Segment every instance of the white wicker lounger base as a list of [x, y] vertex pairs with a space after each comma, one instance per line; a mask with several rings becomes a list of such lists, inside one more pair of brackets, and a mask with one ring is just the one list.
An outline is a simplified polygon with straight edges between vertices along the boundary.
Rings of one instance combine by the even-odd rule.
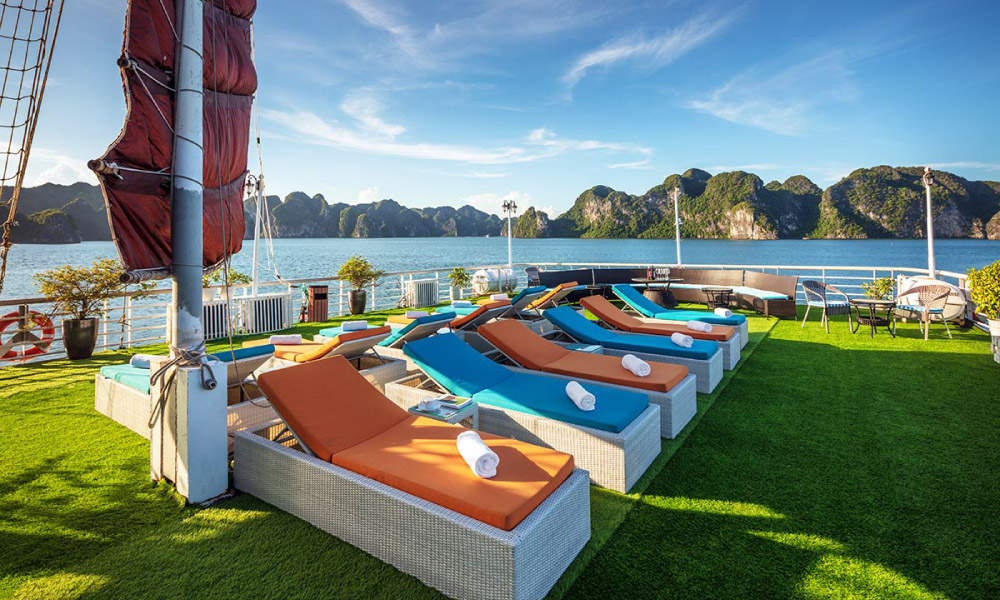
[[578, 469], [512, 531], [504, 531], [274, 442], [247, 430], [236, 435], [234, 478], [235, 487], [308, 522], [454, 598], [512, 600], [543, 598], [590, 538], [590, 502], [587, 472]]
[[[650, 402], [660, 407], [660, 434], [662, 438], [672, 439], [678, 435], [697, 412], [696, 376], [689, 374], [668, 392], [659, 392], [621, 385], [610, 384], [606, 382], [568, 376], [547, 372], [542, 372], [547, 376], [567, 380], [576, 380], [582, 382], [590, 382], [596, 385], [640, 393], [648, 395]], [[538, 373], [540, 372], [517, 367], [507, 367], [511, 370], [528, 373]]]
[[[577, 466], [588, 471], [593, 484], [624, 493], [630, 489], [646, 470], [660, 452], [660, 406], [651, 403], [628, 427], [618, 433], [613, 433], [479, 403], [479, 429], [485, 432], [555, 449], [573, 455]], [[425, 375], [417, 375], [386, 385], [385, 395], [404, 408], [414, 407], [422, 400], [435, 398], [440, 395], [440, 391], [415, 388], [413, 384], [425, 379]]]

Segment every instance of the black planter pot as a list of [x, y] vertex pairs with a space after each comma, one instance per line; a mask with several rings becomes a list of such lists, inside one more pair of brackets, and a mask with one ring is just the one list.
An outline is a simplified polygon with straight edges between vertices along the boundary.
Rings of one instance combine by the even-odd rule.
[[66, 319], [62, 321], [63, 343], [69, 359], [76, 360], [89, 358], [93, 352], [97, 341], [99, 318], [88, 318], [86, 319]]
[[366, 305], [366, 290], [349, 290], [349, 300], [350, 312], [355, 315], [364, 313]]

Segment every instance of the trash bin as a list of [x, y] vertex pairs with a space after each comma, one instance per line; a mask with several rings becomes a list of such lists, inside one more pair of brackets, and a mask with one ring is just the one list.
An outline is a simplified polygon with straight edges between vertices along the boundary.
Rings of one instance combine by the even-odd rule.
[[306, 322], [322, 322], [328, 320], [328, 285], [309, 285], [307, 289], [307, 307]]

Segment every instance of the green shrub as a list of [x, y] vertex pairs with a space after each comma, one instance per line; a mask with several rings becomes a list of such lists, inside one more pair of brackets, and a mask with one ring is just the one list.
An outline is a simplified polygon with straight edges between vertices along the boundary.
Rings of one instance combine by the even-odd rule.
[[967, 271], [967, 281], [971, 294], [972, 300], [976, 303], [978, 312], [983, 314], [989, 319], [1000, 319], [1000, 260], [978, 270], [972, 269]]
[[889, 277], [884, 277], [868, 282], [864, 282], [861, 284], [865, 297], [879, 300], [883, 300], [892, 295], [894, 285], [894, 281]]
[[384, 271], [375, 269], [367, 260], [360, 256], [353, 256], [340, 267], [337, 276], [340, 279], [348, 281], [353, 285], [355, 290], [363, 290], [366, 286], [375, 282], [384, 275]]
[[207, 287], [215, 285], [226, 285], [231, 286], [248, 285], [252, 283], [251, 277], [241, 272], [231, 269], [228, 270], [220, 268], [210, 274], [203, 275], [203, 286]]
[[471, 277], [465, 269], [461, 268], [454, 268], [449, 272], [448, 277], [453, 287], [460, 288], [467, 288], [471, 283]]
[[99, 315], [104, 301], [113, 297], [126, 288], [119, 278], [124, 269], [116, 259], [98, 259], [89, 267], [74, 267], [67, 265], [36, 273], [34, 277], [40, 292], [55, 304], [55, 311], [69, 313], [72, 318], [82, 319]]

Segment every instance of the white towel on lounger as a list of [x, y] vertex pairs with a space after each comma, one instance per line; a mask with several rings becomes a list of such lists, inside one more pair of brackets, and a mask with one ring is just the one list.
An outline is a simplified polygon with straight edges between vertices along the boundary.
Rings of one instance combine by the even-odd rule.
[[716, 315], [725, 318], [731, 318], [733, 315], [732, 311], [728, 309], [719, 307], [721, 308], [715, 308], [714, 313]]
[[687, 348], [692, 348], [694, 339], [690, 336], [678, 332], [671, 335], [671, 341], [675, 344], [682, 347]]
[[420, 310], [409, 310], [405, 312], [404, 317], [407, 319], [414, 319], [427, 316], [430, 314], [426, 311]]
[[131, 357], [129, 363], [132, 366], [137, 368], [148, 369], [150, 368], [150, 362], [152, 359], [161, 358], [160, 356], [147, 354], [136, 354]]
[[274, 345], [296, 345], [302, 343], [302, 336], [299, 334], [280, 334], [278, 335], [271, 335], [268, 340], [268, 343]]
[[452, 307], [471, 307], [473, 303], [469, 300], [456, 300], [451, 302]]
[[566, 386], [566, 392], [568, 396], [577, 407], [583, 411], [591, 411], [595, 409], [596, 401], [595, 396], [582, 387], [577, 381], [570, 381]]
[[632, 354], [627, 354], [622, 357], [622, 363], [623, 367], [639, 377], [647, 377], [651, 372], [651, 368], [648, 363]]
[[508, 300], [508, 295], [505, 293], [499, 293], [497, 294], [492, 294], [490, 295], [490, 299], [491, 301], [495, 301]]
[[459, 453], [475, 474], [482, 478], [490, 478], [495, 476], [500, 462], [498, 455], [488, 447], [476, 431], [467, 429], [458, 435], [456, 441]]
[[688, 329], [695, 331], [707, 333], [711, 333], [713, 329], [712, 324], [697, 320], [692, 321], [688, 321], [686, 325]]
[[342, 323], [342, 331], [346, 332], [363, 330], [367, 329], [368, 324], [366, 320], [353, 320], [351, 321], [347, 321]]

